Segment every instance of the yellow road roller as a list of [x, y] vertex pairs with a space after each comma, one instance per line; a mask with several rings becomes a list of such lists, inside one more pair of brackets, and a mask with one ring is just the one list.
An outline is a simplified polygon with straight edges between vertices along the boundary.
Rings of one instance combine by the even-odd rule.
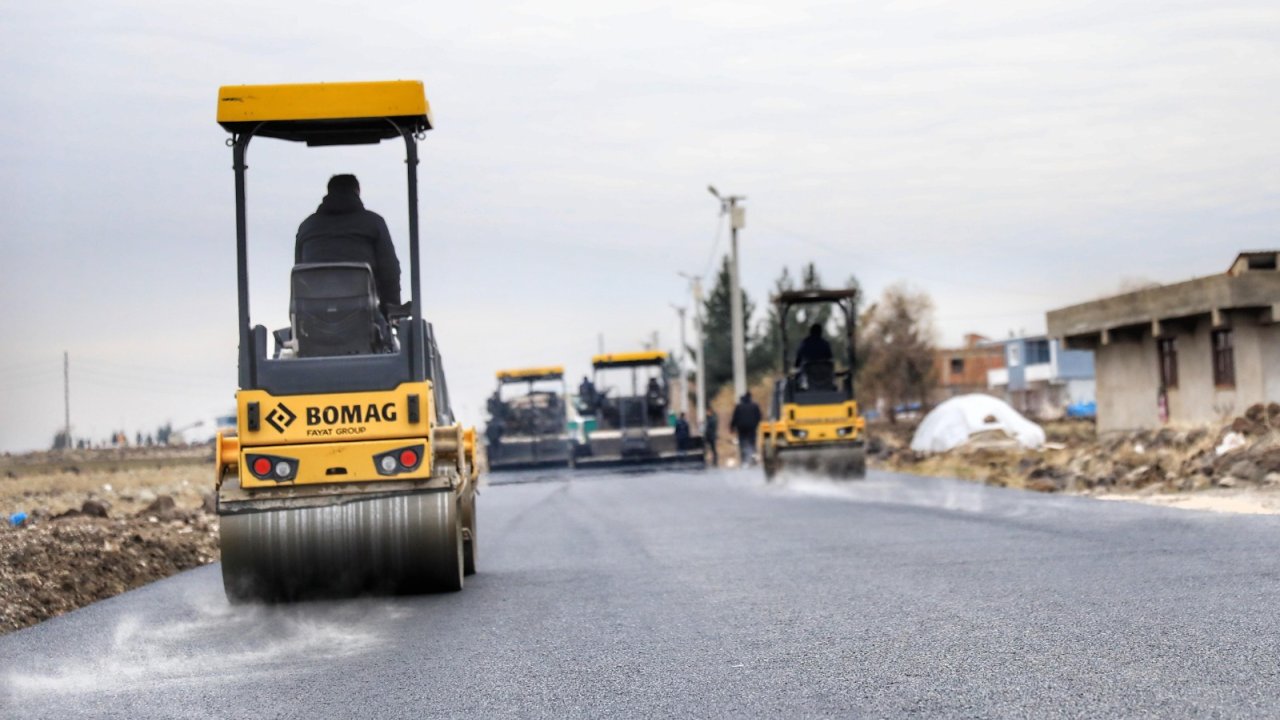
[[[865, 478], [866, 459], [864, 439], [865, 419], [859, 415], [854, 389], [856, 300], [857, 291], [850, 289], [833, 290], [811, 289], [781, 293], [772, 299], [777, 308], [782, 342], [782, 376], [774, 385], [768, 419], [761, 423], [759, 442], [764, 472], [769, 480], [781, 471], [799, 471], [842, 479]], [[843, 319], [843, 334], [832, 352], [831, 344], [821, 337], [824, 323], [813, 323], [811, 347], [825, 347], [825, 352], [807, 352], [803, 346], [793, 362], [787, 329], [791, 317], [803, 324], [828, 315], [823, 308], [838, 310]], [[835, 356], [844, 348], [844, 367], [840, 367]]]
[[[430, 110], [420, 81], [226, 86], [219, 89], [217, 121], [230, 135], [235, 184], [238, 297], [239, 371], [235, 435], [218, 434], [215, 455], [224, 590], [231, 601], [284, 601], [319, 596], [459, 590], [476, 563], [476, 433], [453, 419], [435, 335], [422, 313], [417, 190], [418, 142], [432, 126]], [[269, 346], [267, 329], [250, 321], [245, 181], [247, 149], [255, 138], [290, 141], [310, 146], [363, 145], [401, 139], [406, 147], [410, 281], [410, 302], [390, 307], [380, 303], [369, 263], [313, 263], [294, 265], [290, 279], [290, 327], [274, 331], [274, 348]]]

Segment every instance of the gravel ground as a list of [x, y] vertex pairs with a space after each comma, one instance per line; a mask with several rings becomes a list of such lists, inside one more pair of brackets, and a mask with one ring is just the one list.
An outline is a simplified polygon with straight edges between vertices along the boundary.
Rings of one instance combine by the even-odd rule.
[[[78, 453], [71, 457], [46, 454], [8, 459], [0, 476], [0, 621], [0, 634], [31, 625], [74, 609], [218, 559], [217, 521], [211, 504], [212, 474], [201, 449], [182, 452], [167, 448], [153, 453], [131, 452]], [[17, 526], [9, 518], [20, 513], [27, 517]]]

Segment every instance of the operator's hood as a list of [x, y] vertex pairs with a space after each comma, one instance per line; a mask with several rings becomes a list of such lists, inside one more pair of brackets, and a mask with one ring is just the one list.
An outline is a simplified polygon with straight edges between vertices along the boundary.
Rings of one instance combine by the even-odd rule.
[[365, 209], [359, 196], [351, 192], [342, 192], [340, 193], [329, 193], [323, 199], [317, 210], [317, 214], [336, 215], [353, 213]]

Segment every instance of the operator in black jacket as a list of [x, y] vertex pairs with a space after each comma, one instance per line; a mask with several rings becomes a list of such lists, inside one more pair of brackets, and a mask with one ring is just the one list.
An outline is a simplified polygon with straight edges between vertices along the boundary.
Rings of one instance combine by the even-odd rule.
[[387, 225], [381, 216], [364, 208], [360, 198], [360, 188], [357, 178], [350, 174], [338, 174], [329, 179], [327, 192], [316, 212], [302, 222], [296, 236], [295, 263], [354, 262], [367, 262], [373, 272], [380, 303], [385, 314], [387, 307], [400, 305], [400, 267]]
[[801, 368], [806, 364], [818, 362], [828, 362], [833, 360], [833, 353], [831, 345], [823, 336], [823, 328], [821, 324], [813, 324], [810, 328], [808, 334], [799, 345], [795, 363], [796, 367]]

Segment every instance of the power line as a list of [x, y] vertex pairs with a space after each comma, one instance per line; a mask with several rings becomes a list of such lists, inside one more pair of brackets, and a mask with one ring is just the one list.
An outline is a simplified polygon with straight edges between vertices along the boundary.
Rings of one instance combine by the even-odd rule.
[[716, 225], [716, 230], [710, 252], [703, 272], [701, 276], [704, 281], [708, 281], [713, 267], [720, 240], [723, 233], [724, 224], [724, 213], [717, 214]]
[[923, 276], [933, 282], [967, 289], [994, 290], [1007, 294], [1044, 299], [1054, 297], [1046, 294], [1006, 288], [995, 288], [986, 282], [981, 285], [945, 277], [929, 277], [927, 273], [921, 273], [919, 268], [907, 268], [885, 261], [878, 257], [868, 261], [866, 255], [850, 251], [845, 248], [833, 246], [809, 236], [766, 222], [757, 221], [760, 225], [830, 252], [845, 255], [898, 272], [908, 277]]
[[190, 383], [174, 381], [151, 381], [133, 380], [100, 376], [94, 376], [91, 371], [77, 370], [77, 382], [83, 384], [96, 387], [134, 392], [159, 394], [174, 393], [201, 393], [212, 392], [220, 385], [212, 381], [197, 383]]
[[228, 375], [221, 373], [214, 373], [186, 370], [170, 366], [157, 367], [153, 366], [145, 366], [134, 363], [126, 364], [92, 358], [77, 361], [77, 365], [80, 369], [86, 367], [108, 373], [149, 380], [157, 376], [165, 376], [173, 378], [194, 379], [225, 380]]
[[218, 378], [198, 376], [158, 376], [145, 377], [106, 372], [96, 368], [81, 368], [77, 367], [77, 374], [95, 380], [110, 381], [139, 386], [167, 385], [176, 386], [191, 386], [226, 385], [226, 378]]
[[32, 360], [15, 363], [7, 366], [0, 367], [0, 375], [8, 375], [33, 369], [49, 367], [46, 360]]

